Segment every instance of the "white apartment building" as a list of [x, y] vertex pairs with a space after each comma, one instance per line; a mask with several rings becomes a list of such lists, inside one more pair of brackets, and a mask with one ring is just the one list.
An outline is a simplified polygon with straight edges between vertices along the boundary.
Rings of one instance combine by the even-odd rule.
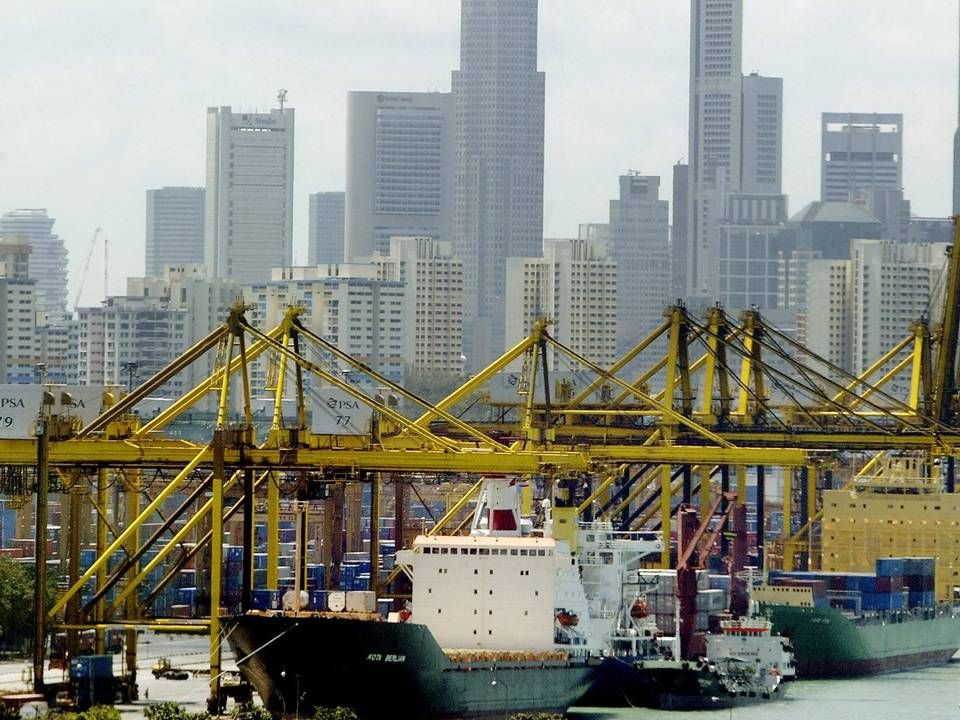
[[[617, 308], [618, 280], [617, 263], [608, 255], [604, 243], [578, 239], [544, 240], [544, 256], [540, 258], [510, 258], [507, 262], [507, 291], [505, 317], [506, 339], [509, 347], [530, 334], [535, 322], [543, 316], [553, 321], [548, 331], [559, 341], [602, 367], [609, 367], [617, 360]], [[557, 352], [552, 349], [547, 358], [555, 370], [577, 369], [573, 361], [558, 362]]]
[[[98, 307], [79, 308], [78, 365], [78, 379], [81, 384], [135, 386], [151, 376], [175, 359], [189, 345], [187, 333], [188, 312], [182, 309], [174, 310], [152, 299], [110, 296]], [[174, 398], [186, 388], [182, 378], [176, 377], [160, 393]]]
[[[163, 277], [128, 277], [126, 295], [109, 297], [101, 307], [80, 308], [77, 344], [79, 383], [128, 386], [132, 376], [135, 384], [148, 378], [226, 320], [231, 306], [240, 296], [239, 287], [225, 280], [207, 280], [205, 267], [199, 263], [165, 267]], [[214, 358], [212, 352], [177, 375], [161, 393], [172, 396], [201, 382], [213, 368]]]
[[56, 220], [48, 215], [46, 209], [16, 209], [0, 216], [0, 235], [21, 235], [27, 237], [32, 250], [29, 266], [29, 277], [36, 281], [36, 311], [41, 315], [54, 319], [62, 317], [67, 309], [67, 259], [68, 255], [63, 239], [51, 231]]
[[403, 355], [407, 374], [445, 373], [459, 375], [463, 373], [462, 337], [463, 327], [463, 262], [451, 255], [451, 242], [437, 241], [428, 237], [395, 237], [390, 240], [390, 254], [375, 256], [372, 260], [377, 267], [379, 279], [400, 282], [404, 289], [403, 313], [404, 337]]
[[42, 374], [46, 382], [70, 385], [78, 385], [78, 375], [79, 323], [76, 319], [68, 318], [51, 325], [38, 326], [36, 330], [36, 343], [37, 361], [42, 367]]
[[[403, 318], [404, 290], [401, 282], [377, 280], [377, 267], [371, 263], [361, 264], [282, 268], [273, 269], [271, 281], [244, 288], [244, 299], [255, 307], [249, 318], [261, 328], [268, 329], [280, 323], [288, 307], [295, 305], [303, 307], [302, 323], [314, 332], [355, 358], [395, 381], [402, 382], [404, 367], [404, 333]], [[271, 371], [267, 361], [258, 364], [254, 372], [254, 393], [261, 392], [271, 378]], [[309, 351], [306, 356], [312, 361], [328, 361]], [[347, 367], [338, 361], [338, 369], [346, 371]]]
[[910, 332], [912, 323], [928, 313], [931, 302], [931, 292], [946, 264], [946, 243], [902, 244], [887, 240], [856, 240], [851, 242], [851, 280], [852, 284], [851, 307], [852, 370], [856, 374], [863, 372], [888, 349]]
[[205, 222], [205, 260], [210, 278], [220, 278], [246, 284], [267, 281], [272, 267], [292, 265], [292, 224], [294, 165], [294, 110], [290, 108], [274, 109], [267, 113], [236, 113], [228, 107], [208, 107]]
[[[860, 374], [910, 332], [913, 323], [926, 314], [938, 301], [930, 295], [937, 288], [946, 264], [946, 243], [904, 244], [888, 240], [851, 240], [851, 260], [812, 259], [807, 262], [807, 305], [802, 317], [799, 341], [824, 358], [853, 374]], [[909, 377], [906, 371], [889, 386], [888, 391], [900, 398], [905, 398]]]
[[390, 238], [394, 236], [417, 236], [449, 240], [453, 181], [453, 102], [451, 93], [429, 93], [367, 91], [347, 93], [346, 180], [344, 206], [344, 259], [350, 261], [390, 252]]
[[805, 263], [806, 270], [803, 293], [806, 301], [803, 309], [798, 314], [798, 341], [814, 353], [840, 368], [848, 369], [852, 366], [850, 354], [852, 349], [850, 320], [851, 263], [847, 260], [825, 259], [808, 259]]
[[0, 238], [0, 351], [0, 377], [4, 383], [35, 383], [36, 341], [36, 281], [29, 277], [29, 264], [32, 248], [29, 238], [24, 235], [8, 235]]
[[204, 263], [204, 187], [164, 187], [146, 191], [146, 201], [145, 276], [160, 277], [166, 267], [172, 265]]

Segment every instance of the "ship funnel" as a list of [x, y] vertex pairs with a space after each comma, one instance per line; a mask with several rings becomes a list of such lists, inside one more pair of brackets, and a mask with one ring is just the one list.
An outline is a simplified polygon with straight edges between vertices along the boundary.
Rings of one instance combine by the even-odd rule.
[[520, 515], [520, 481], [515, 477], [512, 478], [484, 478], [479, 499], [476, 508], [470, 534], [476, 536], [522, 536], [525, 528]]

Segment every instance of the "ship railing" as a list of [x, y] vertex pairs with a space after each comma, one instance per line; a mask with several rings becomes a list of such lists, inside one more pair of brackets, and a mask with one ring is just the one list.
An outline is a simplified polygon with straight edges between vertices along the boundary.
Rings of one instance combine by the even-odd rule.
[[584, 536], [584, 543], [589, 544], [596, 543], [601, 544], [613, 542], [622, 542], [627, 543], [646, 542], [657, 543], [662, 541], [659, 533], [654, 531], [637, 531], [614, 530], [609, 523], [597, 522], [579, 523], [578, 527], [580, 534]]
[[848, 591], [830, 590], [826, 594], [831, 607], [842, 611], [849, 612], [857, 616], [862, 615], [862, 597], [860, 591]]

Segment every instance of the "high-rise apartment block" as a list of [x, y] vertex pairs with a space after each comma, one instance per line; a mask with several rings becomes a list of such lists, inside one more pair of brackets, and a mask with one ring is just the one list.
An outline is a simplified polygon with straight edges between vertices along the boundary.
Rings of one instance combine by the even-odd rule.
[[38, 325], [36, 329], [36, 364], [46, 382], [71, 385], [78, 385], [78, 372], [79, 322], [73, 317], [61, 319], [56, 324]]
[[165, 266], [204, 263], [204, 189], [195, 187], [165, 187], [146, 191], [146, 248], [144, 273], [148, 276], [160, 276]]
[[803, 284], [806, 303], [803, 310], [798, 313], [798, 341], [816, 355], [825, 359], [838, 368], [848, 369], [852, 366], [851, 359], [850, 309], [851, 269], [849, 260], [827, 259], [810, 259], [805, 264], [806, 278]]
[[821, 120], [821, 201], [850, 201], [858, 191], [887, 189], [902, 190], [902, 162], [903, 118], [902, 114], [861, 113], [823, 113]]
[[341, 192], [320, 192], [309, 195], [308, 256], [308, 265], [316, 265], [342, 262], [344, 257], [345, 205], [345, 194]]
[[[933, 295], [945, 267], [947, 243], [924, 244], [898, 243], [890, 240], [856, 239], [850, 242], [850, 259], [814, 259], [807, 263], [807, 304], [803, 312], [802, 331], [799, 339], [812, 350], [850, 373], [860, 375], [879, 357], [910, 333], [912, 324], [926, 313], [931, 304], [939, 301]], [[909, 370], [905, 370], [886, 390], [894, 395], [902, 397], [907, 385]]]
[[34, 367], [36, 360], [36, 281], [30, 278], [29, 263], [33, 248], [27, 235], [5, 235], [0, 238], [0, 381], [7, 383], [34, 383]]
[[345, 212], [345, 257], [348, 261], [372, 255], [377, 252], [388, 253], [392, 236], [416, 236], [450, 240], [450, 218], [452, 207], [453, 151], [453, 101], [450, 93], [374, 92], [348, 92]]
[[[100, 307], [78, 308], [79, 332], [78, 380], [83, 384], [127, 386], [131, 381], [137, 385], [139, 379], [149, 377], [174, 360], [189, 345], [186, 333], [187, 314], [186, 310], [174, 310], [146, 298], [128, 298], [121, 296], [109, 296]], [[182, 380], [176, 376], [162, 391], [174, 397], [185, 389]]]
[[618, 350], [624, 353], [662, 322], [665, 306], [670, 303], [672, 292], [671, 255], [669, 240], [669, 203], [659, 198], [660, 177], [630, 174], [619, 177], [619, 198], [610, 201], [609, 213], [610, 239], [607, 254], [616, 263], [618, 274], [617, 312]]
[[541, 257], [543, 233], [544, 74], [537, 71], [538, 0], [461, 0], [460, 68], [451, 74], [455, 109], [454, 254], [464, 261], [465, 297], [465, 343], [468, 366], [475, 369], [499, 354], [504, 347], [504, 310], [507, 257]]
[[52, 320], [62, 318], [67, 310], [67, 252], [63, 239], [52, 232], [55, 219], [48, 216], [46, 209], [17, 209], [0, 216], [0, 234], [9, 235], [21, 235], [26, 237], [32, 249], [30, 260], [30, 277], [36, 281], [36, 304], [34, 310], [42, 317], [48, 317]]
[[[82, 383], [126, 386], [133, 376], [134, 382], [151, 376], [224, 321], [240, 293], [236, 285], [220, 279], [208, 280], [203, 264], [168, 266], [161, 277], [129, 277], [125, 296], [109, 296], [101, 306], [78, 309], [78, 380]], [[173, 396], [198, 383], [212, 371], [212, 356], [196, 362], [173, 378], [160, 392]]]
[[[385, 281], [377, 278], [377, 267], [370, 262], [337, 266], [274, 268], [270, 281], [244, 287], [244, 298], [254, 306], [251, 320], [260, 327], [272, 327], [278, 324], [289, 306], [300, 305], [304, 311], [301, 320], [311, 330], [353, 357], [396, 382], [402, 382], [405, 362], [403, 347], [405, 340], [403, 319], [404, 289], [400, 281]], [[263, 387], [270, 371], [261, 363], [253, 370], [253, 387]], [[342, 365], [338, 370], [349, 371], [349, 367]]]
[[428, 237], [393, 237], [390, 242], [390, 254], [373, 256], [372, 261], [378, 268], [378, 277], [383, 280], [401, 282], [404, 291], [403, 308], [404, 341], [403, 354], [406, 362], [405, 375], [441, 373], [460, 376], [463, 371], [462, 340], [463, 316], [463, 262], [451, 255], [451, 242], [438, 241]]
[[853, 239], [878, 239], [882, 237], [883, 225], [861, 206], [850, 202], [825, 202], [815, 201], [808, 204], [787, 221], [785, 229], [789, 234], [792, 247], [784, 247], [781, 262], [778, 300], [780, 308], [802, 312], [808, 304], [806, 288], [808, 279], [807, 262], [816, 259], [849, 259], [851, 243]]
[[[510, 258], [507, 262], [507, 290], [505, 316], [506, 341], [512, 345], [529, 335], [535, 322], [542, 317], [553, 321], [548, 331], [559, 341], [602, 367], [609, 367], [617, 360], [617, 302], [619, 282], [617, 263], [608, 255], [604, 242], [580, 239], [544, 240], [544, 257]], [[557, 350], [550, 348], [547, 361], [556, 368]], [[564, 367], [576, 367], [569, 359], [564, 362]]]
[[931, 304], [931, 294], [946, 263], [948, 247], [944, 244], [920, 245], [900, 244], [887, 240], [853, 240], [851, 246], [851, 369], [856, 374], [861, 374], [880, 356], [909, 333], [914, 322], [926, 315]]
[[234, 113], [229, 106], [207, 108], [207, 171], [205, 225], [205, 260], [209, 276], [241, 283], [264, 281], [269, 278], [271, 268], [292, 265], [292, 224], [294, 161], [294, 110], [290, 108], [275, 109], [267, 113]]

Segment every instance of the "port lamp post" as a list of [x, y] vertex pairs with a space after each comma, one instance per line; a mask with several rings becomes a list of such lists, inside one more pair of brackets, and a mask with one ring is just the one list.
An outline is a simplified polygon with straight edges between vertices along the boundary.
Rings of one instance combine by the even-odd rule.
[[[296, 720], [299, 720], [299, 705], [300, 701], [299, 680], [299, 673], [296, 673], [294, 677], [295, 677], [295, 689], [296, 695], [295, 712], [295, 716]], [[286, 678], [286, 671], [287, 670], [283, 669], [280, 674], [282, 678]], [[281, 700], [283, 700], [283, 695], [281, 692]], [[285, 713], [285, 700], [284, 702], [284, 715]]]

